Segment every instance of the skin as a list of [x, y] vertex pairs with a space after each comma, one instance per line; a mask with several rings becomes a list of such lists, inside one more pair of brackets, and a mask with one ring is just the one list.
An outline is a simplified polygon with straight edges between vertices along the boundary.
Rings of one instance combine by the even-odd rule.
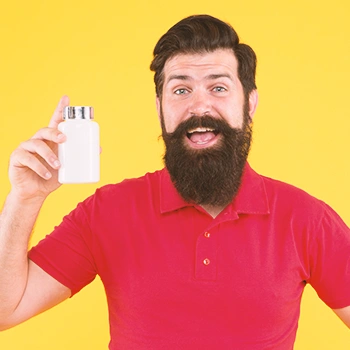
[[[237, 73], [237, 61], [232, 51], [222, 49], [210, 53], [200, 54], [184, 54], [178, 55], [168, 60], [164, 67], [164, 82], [162, 98], [162, 104], [165, 126], [167, 132], [173, 132], [180, 123], [194, 115], [201, 116], [206, 114], [210, 114], [215, 118], [222, 118], [226, 120], [232, 128], [241, 128], [243, 124], [243, 113], [244, 97], [243, 88]], [[253, 90], [250, 94], [249, 99], [249, 113], [252, 119], [256, 109], [258, 99], [257, 91]], [[156, 102], [159, 117], [160, 116], [161, 108], [160, 98], [158, 96]]]
[[[57, 177], [59, 166], [57, 155], [57, 145], [66, 139], [57, 129], [57, 125], [62, 119], [63, 108], [69, 104], [68, 96], [64, 96], [60, 101], [50, 121], [49, 126], [40, 130], [29, 140], [22, 143], [11, 155], [9, 167], [9, 175], [12, 188], [7, 198], [0, 217], [0, 330], [8, 329], [48, 309], [70, 297], [71, 291], [56, 280], [27, 258], [28, 242], [40, 209], [49, 194], [59, 188]], [[166, 129], [170, 132], [183, 120], [194, 114], [201, 115], [208, 113], [218, 118], [225, 118], [231, 126], [242, 127], [243, 90], [237, 76], [237, 63], [232, 53], [225, 50], [219, 50], [214, 53], [202, 55], [178, 55], [165, 64], [165, 82], [162, 103]], [[334, 310], [343, 321], [350, 327], [350, 307]], [[257, 94], [254, 90], [249, 96], [249, 114], [253, 117], [257, 103]], [[157, 97], [157, 109], [160, 116], [160, 101]], [[213, 74], [221, 76], [213, 78]], [[179, 79], [179, 75], [187, 78]]]
[[[166, 132], [173, 132], [179, 124], [194, 115], [201, 116], [208, 114], [215, 118], [223, 118], [232, 128], [242, 128], [243, 122], [244, 90], [237, 73], [237, 61], [232, 51], [227, 49], [221, 49], [213, 52], [201, 54], [180, 54], [168, 60], [164, 67], [164, 82], [162, 96], [155, 99], [159, 118], [163, 115]], [[249, 96], [249, 116], [253, 118], [258, 102], [257, 90], [253, 90]], [[185, 138], [188, 147], [197, 149], [211, 147], [219, 140], [220, 134], [209, 142], [198, 145]], [[202, 207], [214, 218], [224, 209], [224, 206], [212, 206], [206, 205]]]
[[63, 108], [69, 104], [69, 98], [64, 96], [60, 101], [50, 121], [49, 126], [38, 131], [31, 139], [24, 142], [12, 153], [9, 165], [9, 176], [12, 188], [7, 198], [0, 217], [0, 330], [12, 327], [46, 310], [68, 298], [71, 294], [70, 290], [54, 279], [35, 264], [27, 258], [28, 243], [37, 217], [41, 207], [48, 195], [60, 186], [57, 180], [58, 169], [60, 165], [57, 156], [57, 145], [65, 140], [64, 135], [57, 130], [57, 125], [62, 119]]

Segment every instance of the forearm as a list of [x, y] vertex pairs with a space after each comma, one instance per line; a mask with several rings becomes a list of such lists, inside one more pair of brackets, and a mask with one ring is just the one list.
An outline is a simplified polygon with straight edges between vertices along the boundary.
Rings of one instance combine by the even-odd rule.
[[35, 198], [28, 200], [21, 199], [13, 193], [9, 193], [0, 217], [0, 319], [4, 319], [13, 313], [20, 301], [26, 288], [28, 272], [28, 261], [27, 254], [29, 241], [34, 225], [43, 202], [43, 198]]

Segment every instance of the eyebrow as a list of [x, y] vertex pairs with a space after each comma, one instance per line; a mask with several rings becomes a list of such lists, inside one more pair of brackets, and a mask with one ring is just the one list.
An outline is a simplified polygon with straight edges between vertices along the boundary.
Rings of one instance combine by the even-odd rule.
[[[233, 81], [233, 79], [231, 75], [229, 74], [211, 74], [205, 77], [206, 80], [214, 80], [222, 78], [227, 78]], [[179, 75], [173, 74], [175, 75], [170, 75], [168, 79], [167, 78], [167, 83], [168, 83], [172, 80], [184, 80], [182, 81], [188, 80], [192, 80], [193, 78], [187, 75]]]
[[209, 74], [211, 75], [204, 77], [209, 80], [213, 80], [221, 78], [227, 78], [231, 80], [233, 80], [232, 76], [229, 74]]
[[191, 80], [192, 78], [190, 76], [186, 75], [170, 75], [168, 79], [167, 78], [167, 83], [168, 83], [172, 80]]

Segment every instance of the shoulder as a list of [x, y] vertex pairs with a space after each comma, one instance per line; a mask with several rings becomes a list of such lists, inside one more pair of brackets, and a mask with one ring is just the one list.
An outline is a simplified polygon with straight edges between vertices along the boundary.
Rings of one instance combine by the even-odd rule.
[[271, 199], [278, 200], [283, 202], [287, 204], [298, 204], [298, 206], [305, 205], [309, 205], [313, 204], [323, 206], [324, 202], [317, 198], [313, 196], [304, 190], [288, 183], [265, 176], [260, 175], [264, 183], [267, 195]]
[[140, 193], [144, 193], [145, 191], [159, 187], [159, 183], [161, 175], [164, 170], [158, 170], [154, 172], [148, 173], [142, 176], [135, 178], [131, 178], [125, 179], [119, 183], [113, 184], [109, 184], [97, 189], [95, 195], [103, 197], [112, 197], [116, 195], [123, 193], [130, 195], [136, 195]]
[[147, 173], [141, 177], [126, 179], [119, 183], [105, 185], [97, 189], [93, 195], [89, 197], [82, 203], [83, 207], [88, 208], [91, 210], [105, 208], [112, 205], [114, 208], [119, 207], [131, 206], [135, 203], [143, 202], [147, 199], [149, 201], [159, 198], [160, 180], [164, 169], [149, 173]]
[[310, 222], [314, 221], [315, 226], [325, 222], [332, 223], [343, 223], [341, 219], [335, 211], [326, 203], [322, 200], [310, 194], [304, 190], [295, 186], [266, 176], [260, 175], [263, 181], [265, 187], [266, 193], [271, 211], [287, 214], [291, 218], [300, 222]]

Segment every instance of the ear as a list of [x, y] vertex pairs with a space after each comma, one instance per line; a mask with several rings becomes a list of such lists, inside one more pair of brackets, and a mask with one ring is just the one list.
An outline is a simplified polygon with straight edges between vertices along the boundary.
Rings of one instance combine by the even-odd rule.
[[161, 123], [161, 103], [159, 97], [160, 96], [156, 96], [156, 107], [159, 120]]
[[251, 91], [249, 95], [249, 115], [251, 119], [253, 119], [258, 103], [258, 93], [256, 89], [255, 89]]

